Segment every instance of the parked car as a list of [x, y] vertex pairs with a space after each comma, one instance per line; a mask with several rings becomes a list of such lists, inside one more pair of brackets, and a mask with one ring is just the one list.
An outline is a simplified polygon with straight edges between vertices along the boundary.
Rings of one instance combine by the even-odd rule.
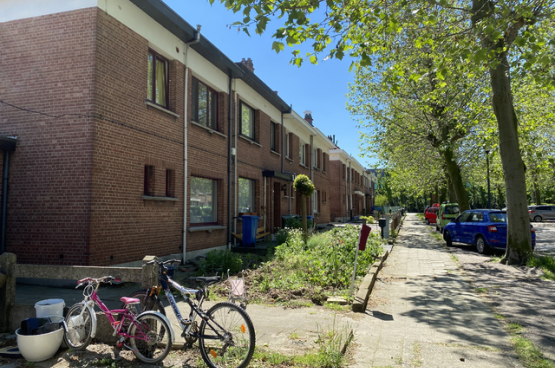
[[425, 221], [428, 226], [431, 223], [436, 223], [437, 214], [439, 209], [438, 207], [429, 207], [425, 212]]
[[555, 206], [551, 205], [532, 205], [528, 207], [529, 211], [530, 221], [540, 222], [544, 220], [555, 220]]
[[444, 203], [440, 205], [437, 216], [436, 225], [436, 230], [443, 233], [443, 229], [451, 220], [456, 218], [459, 214], [459, 207], [457, 203]]
[[[443, 237], [446, 242], [447, 246], [452, 246], [452, 242], [457, 242], [474, 245], [479, 253], [487, 253], [491, 248], [506, 249], [507, 227], [507, 211], [495, 210], [479, 209], [465, 211], [459, 215], [456, 219], [445, 225], [443, 233]], [[536, 237], [535, 230], [531, 224], [532, 249], [534, 249], [536, 244]]]

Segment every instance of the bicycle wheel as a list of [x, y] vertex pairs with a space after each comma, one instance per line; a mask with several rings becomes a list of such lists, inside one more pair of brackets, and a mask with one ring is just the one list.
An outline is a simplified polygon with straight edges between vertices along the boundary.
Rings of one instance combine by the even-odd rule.
[[[91, 335], [92, 331], [92, 318], [89, 312], [89, 309], [83, 306], [84, 305], [79, 303], [74, 305], [69, 309], [65, 319], [68, 329], [68, 330], [63, 336], [68, 347], [77, 350], [83, 350], [89, 345], [92, 339]], [[84, 307], [84, 310], [82, 314], [81, 313]]]
[[[130, 306], [134, 308], [136, 315], [146, 311], [158, 311], [166, 317], [165, 309], [160, 299], [156, 295], [151, 297], [147, 296], [150, 290], [139, 290], [132, 293], [127, 297], [132, 298], [136, 298], [141, 300], [141, 304]], [[125, 308], [125, 303], [122, 303], [121, 308]]]
[[[139, 317], [130, 327], [129, 331], [130, 339], [130, 345], [137, 358], [146, 363], [155, 364], [163, 360], [167, 355], [171, 349], [172, 343], [168, 324], [163, 319], [156, 315], [152, 314], [148, 314]], [[145, 341], [145, 335], [149, 339]]]
[[247, 367], [253, 355], [255, 347], [255, 331], [251, 320], [247, 313], [240, 307], [230, 302], [221, 302], [209, 309], [207, 313], [209, 320], [202, 320], [199, 331], [201, 336], [219, 336], [219, 339], [209, 339], [199, 338], [199, 342], [202, 358], [209, 367], [214, 368], [242, 368]]

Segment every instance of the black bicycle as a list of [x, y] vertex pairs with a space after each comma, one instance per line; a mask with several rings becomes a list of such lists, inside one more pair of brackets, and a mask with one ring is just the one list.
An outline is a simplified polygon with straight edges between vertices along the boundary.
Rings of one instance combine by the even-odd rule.
[[[221, 276], [205, 277], [194, 277], [196, 281], [205, 285], [201, 288], [197, 289], [186, 288], [171, 279], [175, 270], [171, 264], [181, 262], [180, 260], [157, 261], [153, 260], [146, 264], [158, 264], [158, 285], [146, 290], [134, 292], [128, 297], [139, 298], [142, 303], [137, 306], [139, 312], [150, 310], [157, 310], [164, 315], [166, 315], [164, 306], [158, 296], [160, 291], [163, 290], [182, 330], [182, 335], [186, 342], [186, 347], [190, 347], [198, 340], [202, 358], [210, 368], [242, 368], [247, 367], [253, 355], [255, 347], [255, 332], [251, 319], [243, 308], [231, 302], [219, 302], [206, 311], [202, 309], [202, 304], [209, 294], [208, 286], [221, 281]], [[180, 292], [185, 301], [192, 308], [187, 319], [183, 317], [170, 290], [170, 285]], [[201, 320], [200, 324], [196, 322], [198, 316]]]

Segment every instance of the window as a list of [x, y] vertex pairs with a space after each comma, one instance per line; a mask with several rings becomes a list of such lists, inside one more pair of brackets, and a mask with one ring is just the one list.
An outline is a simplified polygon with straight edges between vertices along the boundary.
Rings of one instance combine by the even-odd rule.
[[204, 126], [217, 130], [218, 102], [218, 97], [217, 92], [213, 90], [195, 78], [193, 78], [192, 89], [192, 120]]
[[326, 171], [326, 158], [327, 154], [325, 153], [323, 153], [322, 164], [322, 170], [325, 171]]
[[217, 180], [198, 177], [191, 177], [190, 208], [190, 224], [217, 224]]
[[254, 110], [247, 105], [242, 102], [240, 106], [241, 120], [241, 130], [240, 134], [255, 140]]
[[175, 175], [173, 170], [166, 169], [166, 192], [165, 196], [168, 197], [174, 197], [175, 195]]
[[168, 61], [157, 53], [149, 49], [148, 56], [148, 82], [147, 99], [163, 107], [168, 108]]
[[346, 171], [346, 166], [344, 163], [342, 166], [342, 178], [345, 179]]
[[305, 148], [305, 144], [301, 143], [299, 145], [299, 160], [300, 164], [305, 165], [306, 165]]
[[290, 145], [291, 139], [290, 137], [291, 133], [288, 133], [286, 136], [285, 149], [286, 157], [289, 158], [291, 157], [290, 150]]
[[154, 194], [154, 167], [149, 165], [145, 165], [144, 168], [144, 190], [143, 194], [146, 196], [153, 196]]
[[316, 168], [317, 168], [318, 158], [317, 160], [318, 154], [317, 149], [313, 147], [312, 150], [312, 155], [313, 159], [312, 166]]
[[316, 190], [314, 190], [313, 194], [314, 206], [314, 210], [315, 212], [319, 212], [320, 194], [320, 192]]
[[239, 178], [239, 212], [244, 213], [256, 212], [255, 209], [255, 180], [247, 179], [243, 178]]
[[275, 152], [279, 152], [278, 147], [278, 139], [277, 139], [279, 135], [279, 127], [277, 123], [271, 122], [271, 131], [270, 129], [271, 137], [271, 150], [273, 150]]

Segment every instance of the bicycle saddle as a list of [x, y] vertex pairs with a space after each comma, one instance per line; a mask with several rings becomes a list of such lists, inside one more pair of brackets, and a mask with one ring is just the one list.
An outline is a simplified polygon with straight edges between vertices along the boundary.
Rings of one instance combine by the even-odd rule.
[[221, 280], [221, 277], [219, 276], [214, 276], [210, 277], [197, 277], [194, 279], [198, 282], [202, 282], [209, 285], [217, 282]]
[[136, 298], [123, 297], [122, 296], [120, 300], [127, 305], [132, 305], [141, 303], [141, 300]]

